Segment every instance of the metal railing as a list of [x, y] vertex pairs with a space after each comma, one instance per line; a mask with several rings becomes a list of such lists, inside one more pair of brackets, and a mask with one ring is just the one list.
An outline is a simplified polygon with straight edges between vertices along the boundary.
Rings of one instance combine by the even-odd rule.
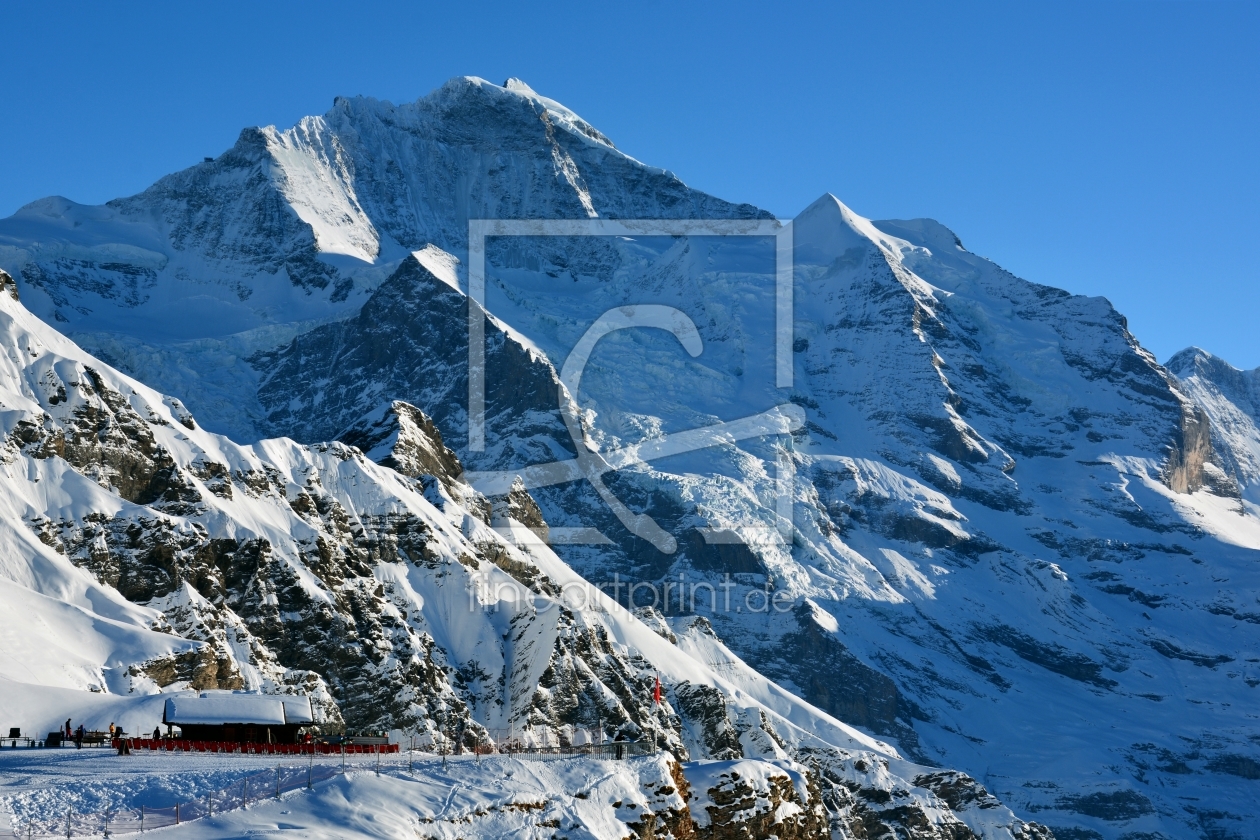
[[[255, 755], [339, 755], [343, 753], [350, 755], [359, 755], [381, 753], [397, 753], [401, 747], [397, 744], [382, 743], [364, 744], [349, 741], [339, 744], [316, 742], [311, 743], [279, 744], [173, 738], [169, 739], [126, 739], [129, 748], [134, 751], [184, 752]], [[123, 741], [117, 738], [113, 743], [114, 749], [118, 749]]]
[[526, 747], [499, 746], [495, 752], [499, 755], [526, 759], [540, 760], [583, 757], [617, 760], [635, 756], [649, 755], [653, 752], [653, 745], [647, 741], [627, 741], [575, 746], [553, 747], [538, 746]]

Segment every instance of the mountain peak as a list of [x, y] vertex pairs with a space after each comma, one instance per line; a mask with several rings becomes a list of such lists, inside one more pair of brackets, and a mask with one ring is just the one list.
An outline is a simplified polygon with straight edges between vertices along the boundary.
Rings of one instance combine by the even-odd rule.
[[1164, 367], [1179, 377], [1193, 375], [1197, 366], [1202, 362], [1209, 362], [1218, 361], [1214, 355], [1207, 351], [1192, 345], [1176, 353], [1165, 362]]
[[797, 216], [793, 222], [795, 246], [795, 258], [799, 263], [826, 265], [855, 248], [865, 248], [871, 241], [880, 237], [880, 233], [871, 226], [869, 221], [857, 215], [831, 193], [825, 193]]
[[1172, 355], [1163, 366], [1180, 378], [1208, 372], [1211, 377], [1218, 378], [1222, 376], [1239, 376], [1260, 378], [1260, 368], [1248, 370], [1236, 367], [1226, 360], [1204, 349], [1192, 345]]
[[[801, 263], [822, 265], [829, 264], [855, 249], [873, 244], [887, 255], [896, 259], [916, 250], [933, 250], [893, 233], [895, 225], [888, 231], [883, 229], [884, 223], [876, 223], [856, 213], [831, 193], [826, 193], [799, 214], [793, 222], [796, 260]], [[931, 223], [947, 234], [951, 250], [956, 239], [946, 228], [928, 220], [917, 220]], [[932, 229], [933, 239], [941, 239], [941, 234]], [[906, 233], [913, 236], [915, 229], [908, 229]], [[922, 225], [922, 230], [928, 230], [927, 225]]]

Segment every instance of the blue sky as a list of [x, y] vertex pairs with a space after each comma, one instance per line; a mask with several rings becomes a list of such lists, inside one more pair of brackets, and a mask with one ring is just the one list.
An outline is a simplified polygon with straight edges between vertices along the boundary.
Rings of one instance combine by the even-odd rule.
[[1141, 341], [1161, 359], [1195, 343], [1242, 367], [1260, 367], [1260, 131], [1260, 2], [1116, 0], [1112, 2], [593, 4], [230, 2], [212, 3], [7, 3], [0, 6], [0, 216], [50, 193], [93, 204], [139, 191], [162, 175], [224, 151], [245, 125], [290, 123], [329, 108], [335, 95], [363, 94], [400, 102], [419, 97], [454, 75], [516, 76], [581, 113], [630, 155], [673, 171], [693, 186], [790, 217], [826, 191], [873, 219], [930, 216], [954, 229], [966, 246], [1025, 278], [1112, 299]]

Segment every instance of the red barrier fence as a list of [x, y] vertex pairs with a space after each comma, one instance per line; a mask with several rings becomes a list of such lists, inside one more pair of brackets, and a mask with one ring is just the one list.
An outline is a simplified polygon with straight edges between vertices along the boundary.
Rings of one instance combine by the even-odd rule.
[[[174, 752], [221, 753], [233, 753], [261, 755], [341, 755], [343, 751], [347, 755], [399, 753], [399, 744], [368, 745], [358, 744], [337, 745], [324, 743], [295, 744], [272, 744], [210, 741], [187, 739], [155, 739], [129, 738], [131, 750], [142, 750]], [[122, 741], [116, 738], [112, 743], [115, 749], [120, 748]]]

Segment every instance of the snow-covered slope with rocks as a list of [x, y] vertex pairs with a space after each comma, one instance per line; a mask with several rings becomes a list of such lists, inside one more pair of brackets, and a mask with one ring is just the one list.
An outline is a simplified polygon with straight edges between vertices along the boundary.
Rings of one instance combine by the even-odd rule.
[[[6, 713], [34, 733], [56, 730], [65, 715], [96, 729], [111, 721], [144, 732], [156, 716], [155, 692], [239, 688], [311, 695], [323, 728], [408, 731], [426, 744], [468, 747], [491, 740], [571, 737], [574, 730], [604, 729], [603, 737], [649, 738], [681, 757], [813, 762], [814, 791], [796, 806], [839, 831], [912, 822], [929, 831], [999, 838], [1038, 836], [1007, 809], [970, 814], [941, 803], [932, 772], [749, 671], [738, 683], [697, 659], [584, 582], [503, 504], [497, 507], [455, 479], [462, 470], [428, 419], [407, 404], [392, 405], [391, 470], [341, 442], [304, 446], [283, 438], [242, 446], [202, 429], [179, 401], [148, 388], [89, 355], [22, 308], [9, 275], [0, 273], [0, 381], [4, 554], [0, 572], [5, 650], [0, 679]], [[652, 702], [651, 688], [658, 677], [672, 687], [660, 705]], [[537, 515], [533, 501], [524, 493], [508, 501]], [[763, 819], [764, 815], [732, 815], [734, 824]]]
[[[781, 840], [808, 840], [829, 836], [822, 778], [813, 768], [788, 760], [681, 761], [663, 752], [619, 761], [582, 758], [542, 761], [496, 756], [476, 760], [471, 756], [392, 756], [379, 767], [373, 762], [351, 763], [347, 773], [313, 787], [254, 800], [247, 809], [219, 810], [216, 814], [162, 829], [165, 835], [180, 838], [237, 837], [295, 831], [297, 836], [349, 838], [535, 838], [572, 837], [607, 840], [641, 837], [698, 840], [775, 837]], [[240, 795], [242, 779], [252, 773], [274, 771], [274, 757], [138, 754], [122, 762], [81, 751], [0, 753], [0, 806], [7, 805], [15, 825], [64, 826], [67, 806], [73, 807], [80, 829], [101, 828], [85, 814], [113, 811], [115, 828], [120, 813], [140, 807], [170, 809], [175, 801], [192, 802], [231, 785]], [[922, 793], [930, 802], [927, 818], [912, 827], [916, 837], [951, 838], [974, 836], [967, 825], [949, 816], [951, 807], [967, 814], [972, 824], [994, 826], [1010, 814], [981, 790], [966, 787], [953, 774], [928, 774]], [[846, 837], [889, 836], [869, 807], [865, 818], [852, 821], [837, 834]], [[893, 800], [906, 798], [894, 787], [880, 790]], [[850, 768], [850, 779], [877, 775]]]
[[[231, 151], [101, 208], [47, 198], [0, 222], [0, 266], [13, 272], [36, 314], [147, 385], [178, 395], [207, 427], [256, 444], [238, 449], [301, 488], [320, 477], [293, 515], [315, 529], [315, 546], [386, 543], [380, 525], [344, 526], [335, 510], [416, 511], [413, 501], [364, 504], [327, 475], [353, 469], [358, 482], [472, 517], [493, 565], [536, 589], [540, 580], [678, 582], [726, 594], [658, 603], [638, 624], [766, 710], [807, 730], [813, 707], [896, 744], [904, 756], [969, 771], [1019, 812], [1059, 828], [1061, 837], [1241, 836], [1260, 819], [1251, 791], [1260, 761], [1251, 712], [1260, 679], [1256, 379], [1199, 353], [1159, 366], [1108, 302], [1026, 282], [966, 250], [952, 232], [932, 220], [869, 221], [827, 194], [791, 222], [795, 306], [791, 388], [775, 386], [775, 248], [769, 237], [501, 237], [487, 242], [486, 451], [468, 448], [467, 225], [469, 218], [767, 219], [769, 214], [709, 197], [620, 153], [596, 128], [520, 83], [458, 79], [408, 106], [350, 98], [288, 130], [247, 129]], [[667, 531], [678, 549], [666, 554], [628, 531], [588, 482], [571, 480], [487, 500], [459, 481], [459, 470], [511, 472], [595, 450], [651, 449], [678, 433], [790, 405], [804, 414], [803, 428], [679, 453], [603, 476], [611, 493]], [[673, 307], [695, 326], [702, 351], [694, 356], [666, 331], [625, 330], [602, 339], [591, 354], [577, 394], [560, 389], [560, 368], [583, 334], [605, 311], [636, 303]], [[757, 715], [714, 718], [715, 695], [683, 677], [668, 688], [687, 749], [753, 748]], [[448, 646], [435, 628], [408, 645], [447, 650], [456, 671], [486, 654]], [[449, 686], [477, 717], [486, 709], [473, 671]], [[276, 557], [307, 557], [284, 518], [275, 523]], [[259, 674], [277, 689], [304, 674], [299, 657]], [[325, 680], [322, 689], [352, 710], [361, 684]], [[784, 462], [794, 472], [790, 524], [776, 501]], [[152, 606], [169, 615], [198, 613], [191, 598]], [[390, 658], [368, 677], [401, 689]], [[88, 558], [86, 535], [64, 540], [68, 556]], [[582, 410], [578, 444], [564, 421], [574, 404]], [[251, 609], [226, 601], [251, 634]], [[744, 609], [773, 597], [781, 609]]]

